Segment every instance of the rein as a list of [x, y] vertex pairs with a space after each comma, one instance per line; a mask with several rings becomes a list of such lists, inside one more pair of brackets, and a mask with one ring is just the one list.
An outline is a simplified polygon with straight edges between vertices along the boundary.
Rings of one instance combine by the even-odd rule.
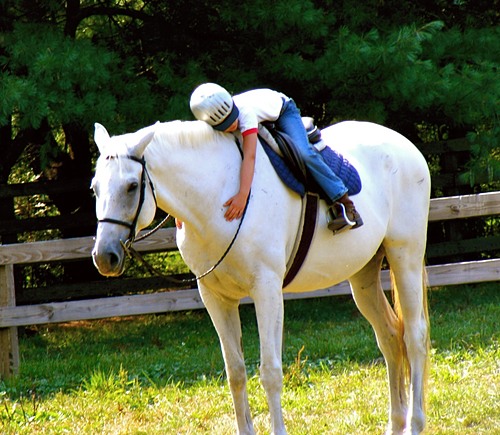
[[234, 244], [241, 228], [249, 203], [251, 192], [250, 191], [237, 229], [231, 241], [219, 260], [205, 272], [194, 278], [180, 280], [165, 274], [147, 262], [141, 254], [132, 247], [132, 243], [143, 240], [155, 233], [170, 219], [171, 215], [169, 214], [155, 227], [145, 234], [137, 238], [135, 237], [138, 220], [145, 200], [146, 178], [148, 179], [155, 203], [157, 205], [156, 195], [152, 181], [146, 166], [146, 162], [143, 156], [141, 159], [131, 155], [126, 155], [125, 157], [142, 165], [140, 193], [139, 202], [135, 216], [131, 223], [113, 218], [108, 218], [98, 219], [98, 223], [109, 223], [123, 226], [130, 229], [128, 239], [124, 242], [120, 239], [120, 243], [127, 256], [136, 260], [147, 270], [152, 274], [160, 277], [177, 284], [182, 284], [193, 283], [203, 278], [212, 272], [222, 263]]
[[[129, 258], [132, 258], [139, 262], [147, 271], [166, 280], [176, 284], [187, 284], [196, 282], [211, 273], [220, 265], [227, 255], [235, 242], [241, 228], [249, 203], [250, 193], [249, 194], [245, 207], [237, 229], [231, 241], [225, 251], [217, 262], [205, 272], [193, 278], [185, 279], [177, 279], [165, 274], [146, 261], [142, 255], [129, 244], [126, 242], [120, 241], [122, 247]], [[135, 240], [137, 241], [142, 240], [158, 230], [170, 216], [169, 214], [159, 225], [149, 232]]]

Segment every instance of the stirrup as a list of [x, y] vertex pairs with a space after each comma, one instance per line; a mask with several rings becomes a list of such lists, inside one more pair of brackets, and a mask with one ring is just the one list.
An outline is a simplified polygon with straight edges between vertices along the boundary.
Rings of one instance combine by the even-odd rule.
[[[351, 221], [347, 216], [345, 205], [341, 203], [336, 203], [328, 208], [327, 213], [327, 226], [329, 230], [333, 232], [334, 235], [345, 231], [352, 228], [356, 225], [356, 222]], [[336, 206], [340, 207], [340, 213], [335, 210]], [[342, 219], [343, 222], [339, 222], [335, 223], [336, 219]], [[337, 227], [336, 225], [341, 225]]]
[[344, 204], [339, 202], [338, 205], [340, 206], [341, 210], [341, 214], [342, 216], [345, 220], [347, 224], [347, 225], [351, 226], [351, 227], [356, 225], [356, 221], [352, 221], [348, 218], [346, 209]]

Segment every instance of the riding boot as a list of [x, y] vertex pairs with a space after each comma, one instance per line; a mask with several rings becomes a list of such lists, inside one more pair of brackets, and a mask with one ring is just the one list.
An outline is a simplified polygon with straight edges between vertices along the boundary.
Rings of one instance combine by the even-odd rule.
[[356, 210], [354, 205], [347, 193], [328, 209], [328, 229], [336, 233], [349, 229], [354, 229], [363, 225], [363, 220]]

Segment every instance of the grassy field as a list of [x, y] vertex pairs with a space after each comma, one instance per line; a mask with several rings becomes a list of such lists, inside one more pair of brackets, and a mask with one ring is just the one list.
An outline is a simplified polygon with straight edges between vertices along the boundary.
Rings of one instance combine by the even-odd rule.
[[[216, 334], [204, 310], [171, 314], [46, 326], [26, 330], [21, 337], [21, 373], [17, 378], [0, 383], [0, 434], [234, 434], [233, 412]], [[284, 363], [285, 377], [283, 404], [289, 434], [379, 434], [383, 432], [387, 419], [388, 400], [384, 366], [371, 329], [348, 296], [286, 302]], [[430, 295], [433, 346], [427, 434], [500, 434], [500, 290], [497, 283], [487, 285], [451, 287], [432, 291]], [[258, 379], [258, 340], [253, 307], [246, 306], [241, 309], [243, 324], [245, 352], [249, 374], [250, 401], [256, 429], [259, 434], [269, 434], [269, 423], [264, 394]]]

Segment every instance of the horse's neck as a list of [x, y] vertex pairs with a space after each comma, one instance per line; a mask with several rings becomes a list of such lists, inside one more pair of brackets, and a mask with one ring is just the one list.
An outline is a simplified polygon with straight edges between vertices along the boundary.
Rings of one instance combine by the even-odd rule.
[[159, 141], [151, 144], [145, 155], [155, 186], [158, 206], [179, 219], [198, 228], [206, 226], [207, 216], [222, 217], [223, 202], [236, 193], [239, 185], [239, 173], [241, 162], [241, 158], [235, 145], [228, 136], [228, 141], [209, 143], [198, 147], [172, 148], [168, 149]]

